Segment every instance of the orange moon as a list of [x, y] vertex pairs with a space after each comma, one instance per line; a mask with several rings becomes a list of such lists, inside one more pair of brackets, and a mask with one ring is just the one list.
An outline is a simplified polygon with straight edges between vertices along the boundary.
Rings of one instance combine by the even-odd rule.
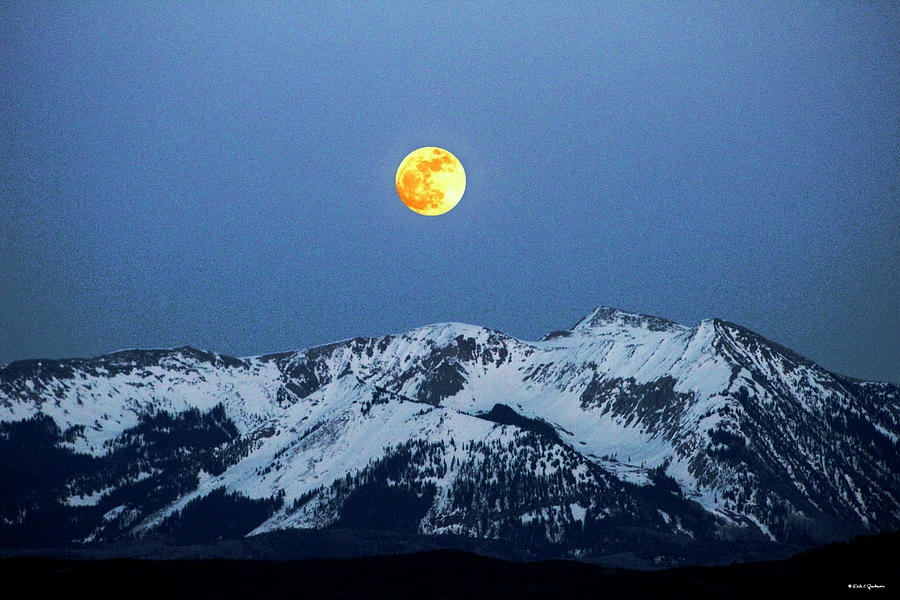
[[465, 172], [459, 160], [451, 153], [443, 149], [435, 147], [422, 147], [408, 154], [399, 165], [396, 175], [396, 185], [398, 194], [405, 205], [412, 210], [422, 215], [433, 216], [444, 214], [457, 205], [465, 190]]

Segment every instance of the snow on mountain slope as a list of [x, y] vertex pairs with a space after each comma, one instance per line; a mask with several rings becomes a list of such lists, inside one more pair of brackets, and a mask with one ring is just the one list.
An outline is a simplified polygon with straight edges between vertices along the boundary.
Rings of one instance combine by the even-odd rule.
[[[37, 536], [34, 519], [51, 511], [77, 511], [77, 539], [106, 539], [180, 527], [188, 532], [205, 503], [221, 502], [244, 508], [239, 534], [302, 527], [378, 527], [515, 540], [527, 544], [539, 539], [586, 549], [611, 542], [616, 527], [640, 527], [661, 535], [716, 538], [741, 536], [810, 543], [900, 527], [900, 397], [897, 386], [841, 378], [740, 326], [714, 319], [689, 328], [664, 319], [600, 307], [570, 328], [528, 343], [487, 328], [446, 322], [380, 338], [358, 338], [300, 351], [240, 359], [189, 349], [120, 352], [90, 360], [12, 362], [0, 371], [0, 451], [12, 452], [28, 435], [46, 445], [29, 449], [38, 455], [61, 451], [71, 470], [54, 475], [43, 488], [22, 486], [0, 510], [10, 535]], [[16, 474], [4, 474], [14, 488]], [[392, 506], [399, 516], [385, 517]]]
[[126, 429], [137, 424], [139, 415], [158, 410], [179, 413], [191, 407], [206, 411], [218, 404], [224, 404], [231, 419], [246, 433], [280, 411], [275, 400], [280, 374], [275, 365], [254, 359], [240, 360], [185, 347], [173, 350], [129, 350], [103, 356], [93, 360], [33, 360], [14, 362], [3, 369], [0, 381], [0, 421], [15, 421], [28, 418], [40, 413], [51, 417], [62, 429], [80, 428], [80, 435], [76, 436], [73, 449], [94, 454], [103, 452], [104, 445]]

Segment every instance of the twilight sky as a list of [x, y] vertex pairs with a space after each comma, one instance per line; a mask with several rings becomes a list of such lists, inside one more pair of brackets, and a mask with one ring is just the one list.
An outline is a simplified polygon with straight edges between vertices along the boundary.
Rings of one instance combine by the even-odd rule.
[[[238, 356], [305, 347], [358, 335], [383, 335], [442, 320], [482, 324], [528, 340], [567, 326], [599, 304], [658, 315], [690, 325], [714, 316], [740, 323], [840, 373], [900, 383], [900, 2], [718, 3], [322, 3], [42, 3], [25, 1], [0, 6], [0, 363], [22, 358], [88, 356], [128, 347], [192, 345]], [[457, 208], [440, 217], [422, 217], [401, 204], [393, 184], [396, 167], [408, 151], [430, 145], [445, 147], [463, 161], [467, 191]]]

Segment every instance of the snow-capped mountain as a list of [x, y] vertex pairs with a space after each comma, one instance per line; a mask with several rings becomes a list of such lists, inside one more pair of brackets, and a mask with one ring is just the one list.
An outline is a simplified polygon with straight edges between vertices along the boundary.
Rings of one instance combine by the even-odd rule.
[[369, 529], [507, 540], [522, 547], [558, 547], [573, 556], [591, 557], [632, 547], [641, 540], [660, 546], [706, 540], [750, 540], [810, 544], [900, 528], [900, 387], [836, 375], [738, 325], [712, 318], [689, 328], [664, 319], [600, 307], [568, 330], [556, 331], [533, 343], [486, 328], [456, 323], [437, 324], [382, 338], [357, 338], [300, 351], [240, 359], [192, 349], [130, 350], [90, 359], [18, 361], [0, 371], [0, 545], [51, 544], [113, 540], [159, 534], [190, 542], [301, 528]]

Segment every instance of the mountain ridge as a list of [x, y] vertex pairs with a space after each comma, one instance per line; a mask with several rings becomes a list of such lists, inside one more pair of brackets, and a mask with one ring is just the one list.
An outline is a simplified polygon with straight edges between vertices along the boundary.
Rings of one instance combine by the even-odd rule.
[[[91, 359], [15, 361], [0, 369], [0, 440], [45, 445], [29, 452], [57, 453], [72, 464], [105, 464], [100, 476], [81, 465], [45, 489], [19, 490], [21, 473], [6, 473], [2, 482], [19, 492], [0, 514], [6, 533], [24, 536], [42, 510], [84, 517], [84, 531], [65, 540], [88, 542], [144, 535], [176, 522], [189, 529], [206, 504], [267, 516], [242, 533], [340, 526], [381, 519], [384, 527], [435, 535], [446, 534], [564, 547], [568, 555], [587, 556], [626, 546], [629, 528], [682, 539], [753, 539], [812, 544], [900, 527], [900, 468], [897, 447], [900, 419], [898, 386], [843, 378], [741, 326], [709, 318], [690, 328], [665, 319], [600, 306], [568, 329], [526, 342], [492, 329], [460, 323], [437, 323], [377, 338], [358, 337], [301, 350], [237, 358], [184, 346], [169, 350], [124, 350]], [[386, 519], [368, 506], [402, 506], [403, 518]], [[44, 432], [28, 443], [23, 432], [30, 427]], [[147, 486], [157, 490], [149, 501], [137, 496]]]

